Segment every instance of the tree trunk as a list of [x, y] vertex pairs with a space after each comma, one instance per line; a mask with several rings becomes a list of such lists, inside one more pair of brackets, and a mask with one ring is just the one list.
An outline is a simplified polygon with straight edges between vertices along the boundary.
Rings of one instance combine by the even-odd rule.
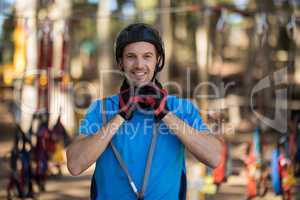
[[112, 87], [114, 85], [108, 82], [112, 80], [112, 75], [111, 71], [112, 69], [111, 65], [110, 44], [109, 42], [110, 40], [109, 36], [110, 32], [110, 19], [109, 0], [101, 0], [98, 5], [97, 24], [97, 29], [99, 41], [99, 49], [98, 68], [99, 80], [100, 82], [99, 87], [100, 97], [103, 97], [108, 95], [112, 95]]
[[[200, 76], [200, 83], [204, 83], [208, 81], [208, 66], [210, 65], [211, 59], [211, 51], [209, 34], [210, 16], [206, 14], [203, 14], [203, 21], [202, 23], [198, 25], [195, 38], [196, 38], [196, 60], [198, 68], [199, 78]], [[205, 98], [208, 93], [208, 85], [206, 84], [202, 84], [202, 86], [200, 89], [201, 99], [197, 98], [196, 100], [200, 107], [202, 111], [207, 111], [208, 107], [208, 100], [209, 99]], [[204, 120], [206, 119], [206, 115], [203, 115]]]
[[[294, 32], [295, 36], [296, 48], [295, 57], [295, 67], [294, 76], [295, 84], [300, 84], [300, 25], [299, 23], [295, 23], [297, 24], [295, 30], [295, 34]], [[299, 18], [300, 14], [300, 12], [297, 13], [299, 14], [295, 16]]]
[[[162, 38], [164, 42], [165, 52], [165, 64], [164, 68], [160, 73], [159, 77], [162, 82], [167, 82], [169, 79], [169, 66], [170, 60], [172, 53], [172, 29], [171, 16], [169, 12], [165, 12], [161, 13], [161, 19], [160, 23]], [[160, 3], [160, 8], [162, 9], [169, 8], [171, 5], [171, 1], [169, 0], [161, 0]]]

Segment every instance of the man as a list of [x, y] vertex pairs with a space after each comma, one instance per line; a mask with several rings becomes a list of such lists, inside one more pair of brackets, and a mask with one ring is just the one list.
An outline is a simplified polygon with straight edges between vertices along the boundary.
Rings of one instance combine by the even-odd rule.
[[[211, 167], [216, 167], [220, 159], [220, 143], [213, 135], [207, 134], [208, 130], [204, 124], [197, 110], [190, 101], [169, 95], [156, 78], [157, 74], [163, 69], [165, 55], [162, 40], [157, 31], [148, 25], [137, 23], [127, 27], [119, 33], [115, 43], [116, 57], [117, 62], [124, 74], [125, 78], [118, 94], [95, 102], [91, 105], [79, 129], [80, 135], [69, 147], [67, 151], [68, 169], [72, 175], [79, 175], [96, 161], [91, 192], [92, 199], [111, 200], [124, 199], [165, 199], [169, 200], [185, 199], [185, 165], [184, 146], [198, 159]], [[104, 118], [108, 118], [103, 125]]]

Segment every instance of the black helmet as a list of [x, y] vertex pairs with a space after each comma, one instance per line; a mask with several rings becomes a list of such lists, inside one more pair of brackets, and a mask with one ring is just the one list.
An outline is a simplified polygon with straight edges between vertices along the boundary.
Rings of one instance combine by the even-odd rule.
[[143, 41], [151, 43], [156, 47], [157, 52], [160, 57], [160, 59], [157, 64], [156, 67], [155, 73], [160, 72], [162, 69], [164, 65], [165, 57], [164, 47], [163, 42], [157, 30], [153, 28], [149, 25], [142, 23], [136, 23], [128, 26], [121, 31], [118, 35], [115, 42], [115, 54], [117, 63], [119, 63], [121, 58], [122, 57], [125, 46], [131, 43]]

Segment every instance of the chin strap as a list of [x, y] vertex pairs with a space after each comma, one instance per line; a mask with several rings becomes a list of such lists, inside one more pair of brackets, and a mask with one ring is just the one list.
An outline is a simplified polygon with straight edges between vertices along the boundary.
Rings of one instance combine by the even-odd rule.
[[160, 57], [155, 67], [154, 75], [153, 76], [151, 80], [151, 82], [155, 82], [153, 81], [158, 79], [156, 78], [159, 72], [161, 71], [162, 67], [160, 65], [161, 59]]

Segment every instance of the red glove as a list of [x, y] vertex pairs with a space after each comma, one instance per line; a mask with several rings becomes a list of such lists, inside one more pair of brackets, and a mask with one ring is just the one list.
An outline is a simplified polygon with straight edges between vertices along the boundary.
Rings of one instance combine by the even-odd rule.
[[152, 109], [155, 116], [155, 120], [158, 121], [162, 120], [169, 111], [167, 104], [167, 90], [163, 89], [160, 84], [149, 83], [149, 84], [143, 86], [139, 88], [137, 88], [137, 95], [139, 98], [137, 102], [142, 108], [148, 108]]
[[134, 111], [137, 109], [137, 104], [140, 103], [141, 103], [142, 99], [135, 95], [136, 93], [136, 87], [130, 86], [127, 81], [125, 79], [120, 89], [119, 100], [119, 114], [126, 120], [130, 120], [133, 116]]

